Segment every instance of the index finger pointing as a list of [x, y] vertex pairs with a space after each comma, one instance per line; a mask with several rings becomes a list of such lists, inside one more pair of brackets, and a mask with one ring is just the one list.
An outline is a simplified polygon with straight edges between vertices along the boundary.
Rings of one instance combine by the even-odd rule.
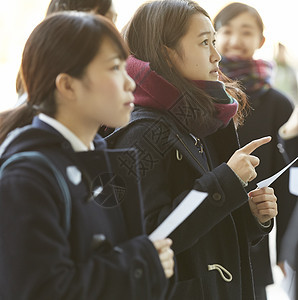
[[240, 149], [240, 151], [247, 153], [245, 154], [250, 154], [259, 147], [271, 141], [271, 136], [266, 136], [268, 137], [265, 137], [258, 139], [252, 141]]

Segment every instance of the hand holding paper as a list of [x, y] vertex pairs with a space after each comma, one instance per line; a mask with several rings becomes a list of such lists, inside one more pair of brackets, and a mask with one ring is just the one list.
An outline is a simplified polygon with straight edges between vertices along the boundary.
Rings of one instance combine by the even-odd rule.
[[272, 188], [268, 187], [264, 187], [262, 188], [258, 188], [254, 190], [249, 192], [249, 204], [252, 214], [257, 218], [260, 223], [264, 224], [273, 218], [277, 215], [277, 199]]
[[184, 199], [174, 210], [150, 235], [149, 237], [151, 241], [154, 241], [166, 238], [169, 234], [173, 231], [201, 204], [208, 194], [203, 192], [195, 191], [197, 190], [192, 190]]
[[172, 245], [172, 241], [169, 238], [161, 240], [153, 241], [153, 243], [159, 255], [160, 261], [165, 273], [166, 277], [169, 278], [174, 274], [174, 261], [173, 256], [174, 258], [174, 253], [172, 249], [169, 247]]

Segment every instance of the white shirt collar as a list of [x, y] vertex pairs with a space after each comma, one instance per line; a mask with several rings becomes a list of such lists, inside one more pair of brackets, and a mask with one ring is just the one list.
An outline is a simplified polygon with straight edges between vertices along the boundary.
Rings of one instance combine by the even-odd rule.
[[90, 145], [90, 149], [71, 131], [65, 126], [61, 123], [55, 119], [48, 116], [42, 113], [41, 112], [38, 116], [40, 120], [52, 127], [60, 133], [65, 139], [69, 141], [74, 151], [77, 152], [85, 151], [94, 150], [94, 145], [91, 141]]

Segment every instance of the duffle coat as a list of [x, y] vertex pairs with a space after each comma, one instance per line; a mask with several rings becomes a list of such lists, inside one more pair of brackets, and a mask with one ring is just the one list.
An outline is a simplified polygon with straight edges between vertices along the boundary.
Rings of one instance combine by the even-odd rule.
[[[147, 233], [151, 233], [170, 213], [183, 199], [191, 189], [207, 192], [208, 196], [202, 203], [170, 236], [173, 240], [173, 249], [176, 256], [178, 272], [178, 282], [172, 299], [241, 300], [254, 300], [254, 294], [249, 253], [250, 246], [258, 241], [271, 230], [272, 225], [266, 229], [261, 226], [250, 212], [247, 194], [233, 171], [225, 163], [239, 146], [233, 122], [223, 129], [201, 140], [202, 145], [196, 144], [192, 136], [165, 112], [143, 107], [136, 107], [132, 115], [131, 122], [125, 127], [117, 130], [106, 138], [109, 146], [114, 148], [125, 147], [137, 149], [140, 161], [141, 184], [143, 193], [145, 222]], [[123, 160], [128, 165], [130, 160], [127, 155]]]
[[[129, 177], [117, 172], [119, 151], [108, 151], [102, 137], [95, 140], [95, 151], [74, 152], [69, 142], [59, 133], [39, 119], [35, 119], [33, 125], [17, 134], [3, 152], [1, 163], [14, 153], [31, 150], [42, 152], [60, 170], [68, 185], [72, 200], [70, 233], [66, 234], [64, 226], [65, 207], [58, 183], [50, 172], [29, 161], [22, 161], [8, 167], [0, 181], [0, 300], [40, 299], [45, 300], [72, 299], [83, 300], [114, 299], [141, 300], [164, 299], [167, 291], [167, 281], [157, 251], [143, 230], [136, 164], [134, 162], [134, 176]], [[106, 204], [105, 199], [99, 201], [93, 193], [94, 183], [110, 174], [112, 171], [123, 180], [118, 181], [118, 191], [123, 197], [115, 205]], [[102, 192], [108, 199], [111, 193], [108, 189], [113, 187], [106, 182]], [[134, 152], [125, 151], [135, 159]]]

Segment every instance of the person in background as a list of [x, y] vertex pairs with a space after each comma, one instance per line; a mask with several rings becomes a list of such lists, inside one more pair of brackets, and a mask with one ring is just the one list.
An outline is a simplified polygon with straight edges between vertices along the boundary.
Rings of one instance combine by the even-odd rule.
[[[159, 240], [152, 243], [143, 231], [141, 206], [137, 175], [130, 177], [118, 172], [116, 161], [109, 158], [117, 152], [106, 150], [106, 143], [97, 133], [100, 124], [105, 123], [115, 127], [127, 124], [133, 107], [135, 82], [127, 75], [125, 67], [128, 54], [126, 46], [117, 30], [106, 18], [83, 12], [62, 12], [48, 17], [37, 26], [28, 38], [23, 53], [21, 67], [23, 86], [28, 95], [26, 103], [2, 114], [0, 136], [1, 169], [4, 173], [0, 178], [0, 299], [64, 299], [95, 299], [165, 299], [168, 291], [168, 278], [172, 277], [174, 263], [170, 239]], [[121, 175], [127, 189], [121, 203], [117, 199], [113, 186], [104, 185], [102, 179], [111, 172]], [[56, 171], [52, 173], [35, 161], [29, 159], [16, 161], [8, 166], [10, 159], [27, 152], [37, 151]], [[70, 198], [66, 203], [65, 184]], [[115, 198], [113, 206], [107, 205]]]
[[[263, 32], [264, 26], [261, 17], [255, 8], [242, 3], [235, 2], [226, 6], [215, 16], [213, 24], [217, 33], [216, 47], [222, 56], [220, 68], [223, 73], [230, 78], [239, 82], [247, 95], [251, 110], [245, 121], [244, 125], [238, 128], [240, 144], [244, 145], [251, 140], [267, 135], [272, 136], [272, 142], [258, 149], [254, 152], [260, 159], [262, 163], [258, 169], [258, 179], [250, 182], [247, 188], [249, 190], [256, 187], [256, 183], [274, 174], [286, 165], [282, 155], [283, 150], [278, 141], [278, 131], [280, 126], [286, 122], [293, 110], [291, 101], [271, 86], [270, 80], [272, 73], [272, 65], [264, 60], [254, 60], [255, 51], [263, 46], [265, 39]], [[269, 251], [268, 236], [263, 241], [251, 249], [254, 281], [257, 299], [266, 299], [266, 286], [274, 282], [273, 281]], [[277, 217], [277, 261], [282, 268], [282, 264], [279, 260], [280, 243], [292, 211], [297, 199], [289, 193], [288, 183], [289, 173], [287, 172], [276, 181], [272, 186], [278, 199], [279, 213]]]
[[[250, 265], [249, 246], [256, 243], [271, 230], [273, 223], [272, 218], [277, 215], [276, 198], [272, 188], [254, 189], [248, 195], [243, 187], [257, 176], [255, 170], [260, 160], [251, 153], [258, 147], [270, 141], [270, 136], [252, 142], [240, 149], [234, 125], [241, 121], [246, 98], [235, 83], [225, 83], [219, 80], [219, 63], [221, 58], [215, 47], [215, 32], [208, 13], [194, 1], [178, 0], [165, 0], [146, 3], [140, 7], [125, 28], [124, 33], [131, 55], [127, 62], [127, 72], [136, 81], [135, 106], [130, 124], [118, 129], [105, 139], [111, 148], [136, 148], [140, 161], [141, 183], [143, 194], [146, 231], [150, 233], [176, 208], [191, 190], [207, 192], [208, 196], [198, 208], [170, 235], [177, 264], [178, 281], [172, 299], [222, 299], [253, 300], [254, 296]], [[132, 159], [127, 155], [122, 158], [124, 168]]]
[[[281, 251], [281, 256], [283, 260], [285, 260], [288, 265], [285, 275], [286, 276], [286, 280], [289, 284], [289, 288], [287, 291], [290, 300], [298, 300], [298, 278], [297, 274], [298, 268], [298, 237], [297, 233], [298, 223], [298, 205], [296, 204], [291, 217], [286, 231], [283, 237]], [[285, 151], [284, 154], [286, 161], [290, 163], [292, 161], [298, 156], [298, 106], [297, 104], [291, 116], [287, 122], [279, 129], [279, 134], [281, 142], [284, 146]], [[297, 185], [298, 187], [297, 177], [290, 178], [290, 180], [293, 181], [296, 188], [296, 196], [297, 194]], [[298, 161], [290, 167], [298, 169]], [[293, 279], [293, 275], [292, 271], [296, 272], [295, 279]], [[292, 172], [289, 177], [297, 175]]]
[[287, 50], [284, 44], [278, 43], [275, 54], [274, 59], [276, 64], [273, 70], [273, 86], [277, 89], [286, 94], [294, 103], [298, 104], [298, 94], [297, 77], [295, 69], [288, 63], [287, 56]]
[[47, 10], [46, 15], [49, 15], [56, 12], [63, 11], [81, 11], [90, 12], [104, 16], [111, 20], [115, 25], [117, 18], [117, 13], [113, 4], [112, 0], [57, 0], [52, 0], [49, 5]]

